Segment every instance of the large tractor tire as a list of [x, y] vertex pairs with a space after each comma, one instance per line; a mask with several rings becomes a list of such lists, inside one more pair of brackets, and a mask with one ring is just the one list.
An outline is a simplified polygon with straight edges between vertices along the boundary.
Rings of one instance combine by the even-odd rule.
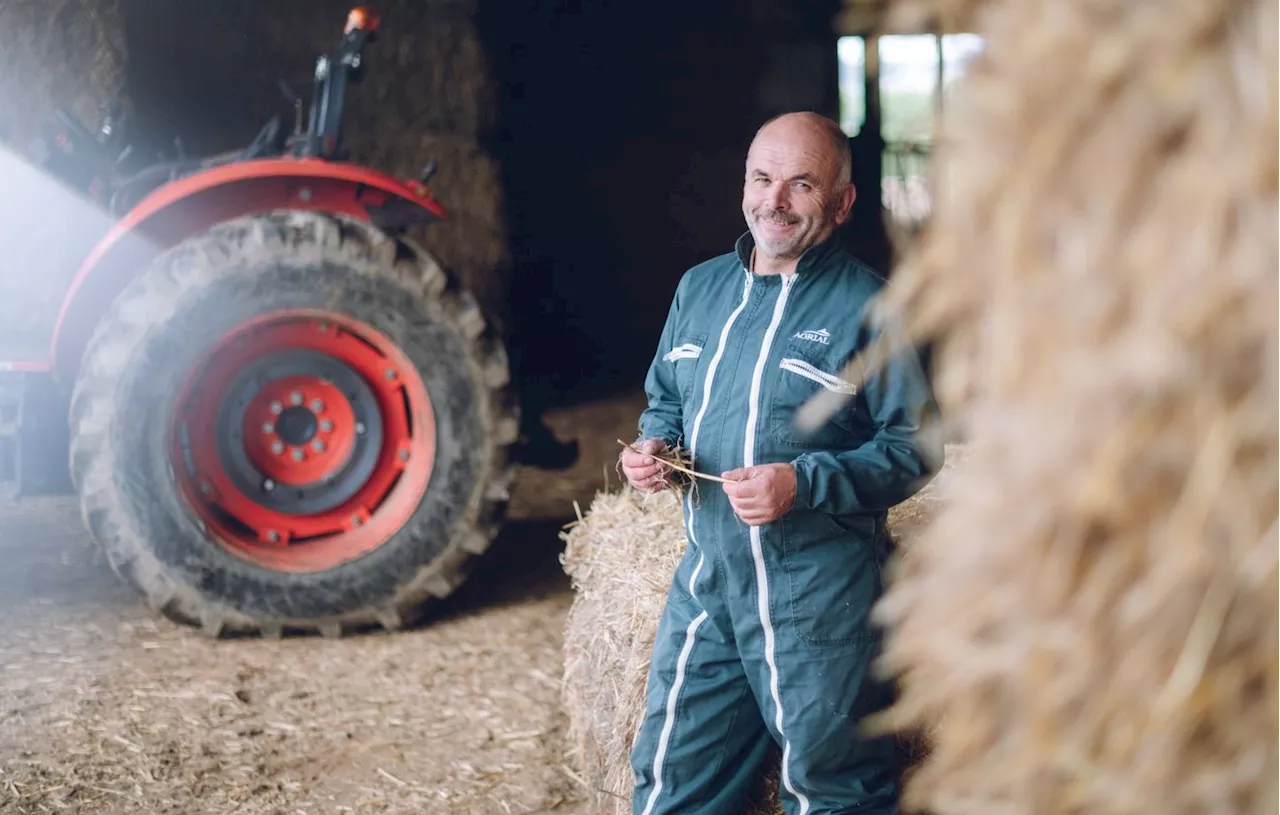
[[462, 583], [474, 558], [486, 550], [499, 523], [512, 475], [507, 454], [518, 433], [517, 409], [509, 403], [507, 355], [489, 334], [479, 309], [424, 252], [359, 221], [311, 213], [279, 212], [227, 221], [168, 250], [118, 297], [89, 344], [71, 401], [71, 466], [86, 523], [117, 573], [163, 614], [217, 635], [239, 632], [317, 631], [329, 637], [378, 625], [392, 630], [416, 620], [432, 600], [445, 597]]

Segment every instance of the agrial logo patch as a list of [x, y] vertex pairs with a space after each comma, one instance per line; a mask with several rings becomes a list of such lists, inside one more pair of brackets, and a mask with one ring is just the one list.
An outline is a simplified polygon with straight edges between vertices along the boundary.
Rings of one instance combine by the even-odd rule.
[[825, 345], [829, 345], [830, 335], [826, 328], [815, 331], [801, 331], [793, 335], [793, 338], [819, 343]]

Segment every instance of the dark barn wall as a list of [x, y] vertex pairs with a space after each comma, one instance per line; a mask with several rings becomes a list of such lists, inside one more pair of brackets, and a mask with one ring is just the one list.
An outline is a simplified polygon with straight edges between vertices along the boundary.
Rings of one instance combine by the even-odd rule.
[[649, 361], [676, 282], [689, 266], [727, 249], [743, 228], [740, 200], [745, 152], [754, 130], [767, 116], [795, 106], [824, 107], [833, 114], [836, 70], [812, 55], [834, 54], [830, 12], [819, 9], [807, 19], [779, 19], [769, 5], [702, 0], [697, 3], [635, 3], [527, 4], [522, 14], [498, 3], [484, 6], [483, 24], [504, 90], [500, 117], [513, 247], [520, 262], [511, 286], [516, 301], [536, 309], [536, 328], [546, 341], [529, 365], [555, 393], [589, 382], [594, 390], [637, 385]]
[[[366, 77], [349, 98], [348, 134], [355, 158], [393, 172], [414, 174], [427, 158], [436, 157], [441, 167], [433, 188], [454, 218], [429, 229], [423, 240], [479, 292], [486, 307], [504, 318], [526, 393], [538, 407], [639, 385], [680, 273], [707, 257], [726, 251], [744, 228], [740, 208], [743, 160], [753, 131], [767, 116], [798, 107], [836, 114], [835, 1], [808, 3], [801, 12], [760, 0], [645, 3], [391, 0], [376, 4], [384, 20], [380, 40], [369, 48]], [[180, 132], [190, 153], [240, 147], [273, 113], [289, 114], [275, 85], [280, 75], [306, 95], [314, 57], [335, 42], [349, 5], [328, 0], [187, 0], [122, 0], [128, 34], [130, 87], [139, 126], [157, 144]]]
[[514, 257], [513, 300], [532, 310], [524, 330], [542, 342], [528, 342], [527, 369], [554, 400], [557, 393], [637, 386], [650, 358], [677, 279], [689, 266], [727, 250], [744, 228], [740, 200], [745, 150], [756, 127], [768, 116], [797, 106], [835, 111], [834, 8], [815, 2], [806, 17], [772, 10], [772, 4], [703, 0], [699, 2], [532, 4], [517, 12], [509, 3], [482, 6], [482, 23], [503, 91], [499, 122]]

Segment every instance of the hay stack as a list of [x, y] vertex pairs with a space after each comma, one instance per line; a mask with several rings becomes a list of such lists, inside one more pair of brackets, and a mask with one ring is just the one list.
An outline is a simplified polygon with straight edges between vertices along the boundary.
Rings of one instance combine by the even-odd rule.
[[[435, 160], [438, 170], [429, 185], [448, 213], [448, 220], [415, 231], [412, 236], [447, 266], [474, 295], [500, 332], [508, 329], [510, 319], [508, 290], [511, 261], [502, 170], [498, 159], [487, 146], [499, 126], [497, 82], [477, 21], [479, 0], [427, 2], [420, 0], [393, 0], [378, 6], [383, 15], [380, 41], [369, 47], [364, 81], [352, 94], [348, 130], [353, 157], [388, 173], [414, 179], [429, 160]], [[294, 35], [289, 18], [278, 18], [282, 25], [277, 37], [283, 41]], [[313, 14], [300, 8], [300, 17]]]
[[563, 698], [578, 770], [594, 792], [598, 812], [629, 812], [629, 797], [634, 781], [628, 754], [642, 716], [649, 659], [669, 583], [686, 545], [680, 500], [671, 490], [648, 496], [628, 488], [622, 492], [597, 494], [586, 516], [562, 536], [567, 544], [561, 560], [575, 587], [575, 598], [566, 622]]
[[369, 146], [369, 152], [361, 158], [371, 165], [401, 177], [415, 177], [427, 159], [434, 159], [439, 167], [430, 184], [432, 192], [446, 209], [448, 219], [412, 231], [412, 236], [455, 274], [502, 330], [509, 325], [508, 273], [510, 257], [500, 163], [474, 139], [465, 135], [436, 134], [432, 135], [414, 134], [416, 149], [410, 150], [405, 143], [392, 140], [385, 147], [375, 133], [360, 142]]
[[[351, 92], [347, 129], [353, 158], [399, 177], [415, 178], [429, 159], [436, 161], [438, 169], [429, 186], [448, 212], [448, 220], [414, 231], [413, 237], [456, 274], [502, 331], [509, 323], [508, 277], [511, 263], [502, 173], [498, 159], [487, 146], [497, 132], [499, 96], [494, 70], [477, 20], [479, 0], [428, 2], [421, 0], [391, 0], [376, 5], [383, 18], [378, 42], [368, 47], [363, 82]], [[315, 20], [314, 0], [289, 0], [295, 6], [286, 14], [273, 15], [272, 42], [286, 43], [295, 38], [297, 19]], [[317, 25], [316, 40], [329, 46], [349, 4], [325, 0], [326, 8], [333, 10]], [[310, 68], [305, 58], [296, 65]]]
[[[593, 813], [621, 815], [630, 811], [630, 795], [635, 781], [628, 757], [644, 711], [645, 684], [656, 630], [672, 575], [686, 547], [680, 501], [671, 490], [649, 496], [627, 488], [620, 492], [598, 493], [587, 514], [563, 536], [567, 546], [562, 561], [573, 583], [575, 598], [566, 623], [563, 698], [568, 717], [574, 762], [593, 798]], [[948, 465], [928, 489], [890, 512], [890, 529], [898, 541], [908, 541], [936, 510], [935, 485], [946, 480], [960, 451], [948, 448]], [[776, 772], [761, 779], [759, 794], [747, 815], [772, 815], [778, 811]]]
[[907, 789], [912, 801], [940, 813], [1275, 813], [1277, 806], [1277, 5], [1275, 0], [1171, 0], [1142, 3], [1012, 0], [983, 4], [977, 17], [989, 49], [975, 64], [940, 154], [940, 203], [919, 255], [897, 271], [888, 291], [920, 336], [937, 339], [940, 399], [973, 443], [964, 479], [951, 481], [942, 513], [929, 525], [879, 611], [896, 630], [888, 652], [905, 685], [898, 713], [913, 724], [933, 724], [933, 752]]
[[33, 140], [51, 131], [54, 107], [66, 107], [93, 131], [111, 101], [128, 102], [124, 94], [125, 40], [118, 0], [6, 0], [0, 4], [0, 176], [5, 194], [0, 210], [0, 357], [36, 359], [45, 356], [59, 303], [82, 255], [108, 224], [86, 202], [26, 167], [26, 153]]
[[[498, 161], [488, 147], [499, 125], [497, 84], [478, 22], [478, 0], [384, 0], [372, 5], [382, 17], [377, 40], [366, 48], [361, 81], [347, 90], [343, 129], [353, 160], [402, 177], [415, 178], [428, 160], [436, 160], [439, 172], [429, 185], [449, 213], [449, 220], [413, 232], [415, 237], [468, 285], [489, 313], [500, 321], [507, 316], [506, 280], [510, 264], [503, 185]], [[336, 47], [351, 2], [344, 0], [223, 0], [218, 3], [153, 3], [125, 0], [126, 19], [131, 37], [131, 89], [137, 98], [138, 124], [166, 146], [177, 129], [191, 151], [217, 151], [243, 146], [270, 116], [280, 114], [288, 127], [293, 117], [277, 86], [281, 77], [309, 101], [315, 57]], [[188, 32], [201, 31], [193, 41]]]
[[119, 0], [6, 0], [0, 6], [0, 142], [22, 150], [51, 122], [54, 106], [67, 107], [91, 128], [98, 123], [109, 101], [124, 100], [125, 40]]

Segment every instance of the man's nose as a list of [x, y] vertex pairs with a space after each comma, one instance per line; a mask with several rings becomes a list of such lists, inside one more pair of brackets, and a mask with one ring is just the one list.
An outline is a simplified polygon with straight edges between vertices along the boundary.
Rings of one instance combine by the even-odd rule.
[[770, 187], [766, 194], [766, 204], [771, 209], [777, 210], [789, 208], [789, 198], [787, 194], [785, 185], [779, 184], [775, 184]]

